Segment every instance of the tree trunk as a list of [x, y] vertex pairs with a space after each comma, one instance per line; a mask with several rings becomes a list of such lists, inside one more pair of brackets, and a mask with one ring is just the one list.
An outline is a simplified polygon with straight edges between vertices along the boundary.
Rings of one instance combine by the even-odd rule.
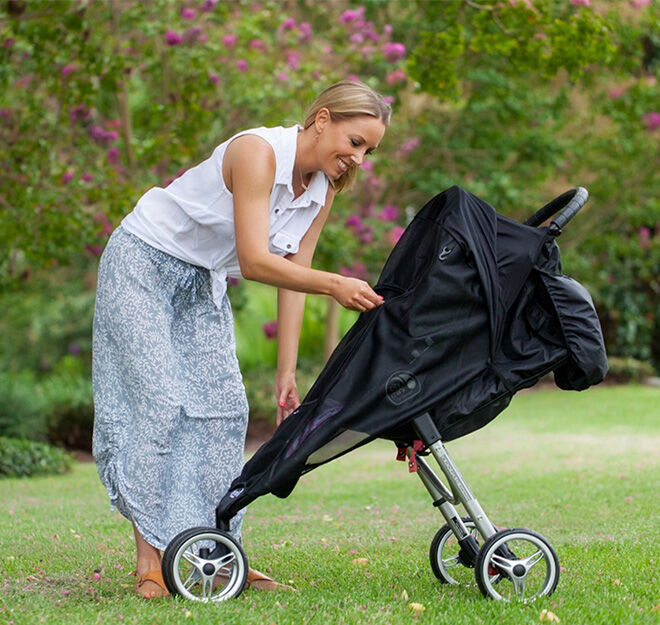
[[334, 298], [328, 297], [327, 304], [326, 327], [324, 353], [324, 363], [327, 362], [334, 349], [339, 341], [339, 304]]

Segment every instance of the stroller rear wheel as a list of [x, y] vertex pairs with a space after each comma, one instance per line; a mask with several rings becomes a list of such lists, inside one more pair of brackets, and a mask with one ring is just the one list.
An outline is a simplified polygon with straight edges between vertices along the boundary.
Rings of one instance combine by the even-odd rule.
[[170, 593], [180, 595], [192, 600], [205, 602], [218, 601], [237, 597], [243, 589], [247, 578], [248, 570], [247, 558], [241, 546], [230, 534], [213, 528], [198, 527], [183, 531], [174, 538], [165, 550], [162, 561], [162, 569], [164, 580]]
[[[480, 549], [475, 566], [475, 575], [477, 583], [484, 596], [499, 600], [510, 601], [531, 602], [542, 596], [551, 594], [556, 588], [559, 577], [559, 564], [557, 555], [550, 543], [541, 535], [528, 529], [507, 529], [496, 533], [488, 539]], [[499, 571], [497, 588], [494, 583], [493, 571]]]
[[[438, 530], [433, 539], [429, 551], [430, 563], [433, 572], [440, 582], [453, 585], [473, 586], [475, 582], [472, 572], [473, 563], [467, 562], [461, 551], [461, 547], [455, 535], [449, 525], [445, 524]], [[480, 537], [474, 522], [467, 516], [462, 518], [463, 523], [470, 534], [479, 542]]]

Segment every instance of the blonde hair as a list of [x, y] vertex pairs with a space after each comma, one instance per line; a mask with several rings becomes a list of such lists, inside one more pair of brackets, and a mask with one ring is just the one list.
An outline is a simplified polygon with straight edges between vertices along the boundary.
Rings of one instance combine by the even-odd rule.
[[[318, 111], [324, 108], [329, 110], [331, 120], [335, 122], [362, 115], [367, 115], [377, 118], [385, 125], [389, 125], [391, 117], [391, 107], [379, 94], [363, 83], [350, 80], [344, 80], [331, 85], [319, 94], [307, 111], [304, 128], [310, 127], [314, 122]], [[336, 180], [330, 182], [337, 193], [348, 189], [353, 185], [357, 175], [357, 167], [351, 167]]]

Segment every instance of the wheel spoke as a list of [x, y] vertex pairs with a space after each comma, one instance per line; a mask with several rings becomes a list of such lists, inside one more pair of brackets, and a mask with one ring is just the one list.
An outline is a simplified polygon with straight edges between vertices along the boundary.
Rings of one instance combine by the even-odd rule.
[[460, 564], [460, 560], [458, 555], [456, 555], [446, 559], [441, 560], [445, 568], [448, 568], [457, 566]]
[[515, 578], [515, 577], [511, 580], [513, 581], [514, 593], [521, 601], [524, 601], [525, 589], [525, 578]]
[[218, 569], [226, 567], [233, 563], [236, 559], [235, 554], [231, 553], [215, 560], [209, 560]]
[[491, 562], [498, 568], [504, 571], [509, 574], [511, 572], [512, 566], [509, 560], [503, 557], [496, 554], [491, 555]]
[[184, 558], [194, 566], [199, 569], [202, 565], [202, 562], [191, 550], [187, 550], [180, 555]]
[[538, 551], [522, 561], [522, 562], [528, 570], [530, 569], [544, 557], [543, 551], [539, 550]]
[[194, 584], [196, 582], [199, 580], [199, 572], [195, 569], [193, 569], [183, 585], [186, 590], [189, 590]]
[[203, 576], [202, 581], [202, 594], [203, 598], [207, 599], [211, 597], [213, 591], [213, 587], [212, 578], [206, 577], [208, 576]]

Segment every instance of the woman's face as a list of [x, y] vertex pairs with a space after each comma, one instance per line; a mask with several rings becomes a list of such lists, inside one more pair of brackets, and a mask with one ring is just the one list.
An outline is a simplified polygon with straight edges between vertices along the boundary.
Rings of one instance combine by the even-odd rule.
[[320, 123], [320, 133], [317, 146], [317, 152], [320, 167], [329, 178], [333, 180], [337, 179], [351, 167], [359, 167], [367, 156], [378, 146], [384, 134], [386, 126], [380, 119], [369, 115], [360, 115], [349, 119], [333, 122], [327, 115], [317, 120], [317, 131]]

